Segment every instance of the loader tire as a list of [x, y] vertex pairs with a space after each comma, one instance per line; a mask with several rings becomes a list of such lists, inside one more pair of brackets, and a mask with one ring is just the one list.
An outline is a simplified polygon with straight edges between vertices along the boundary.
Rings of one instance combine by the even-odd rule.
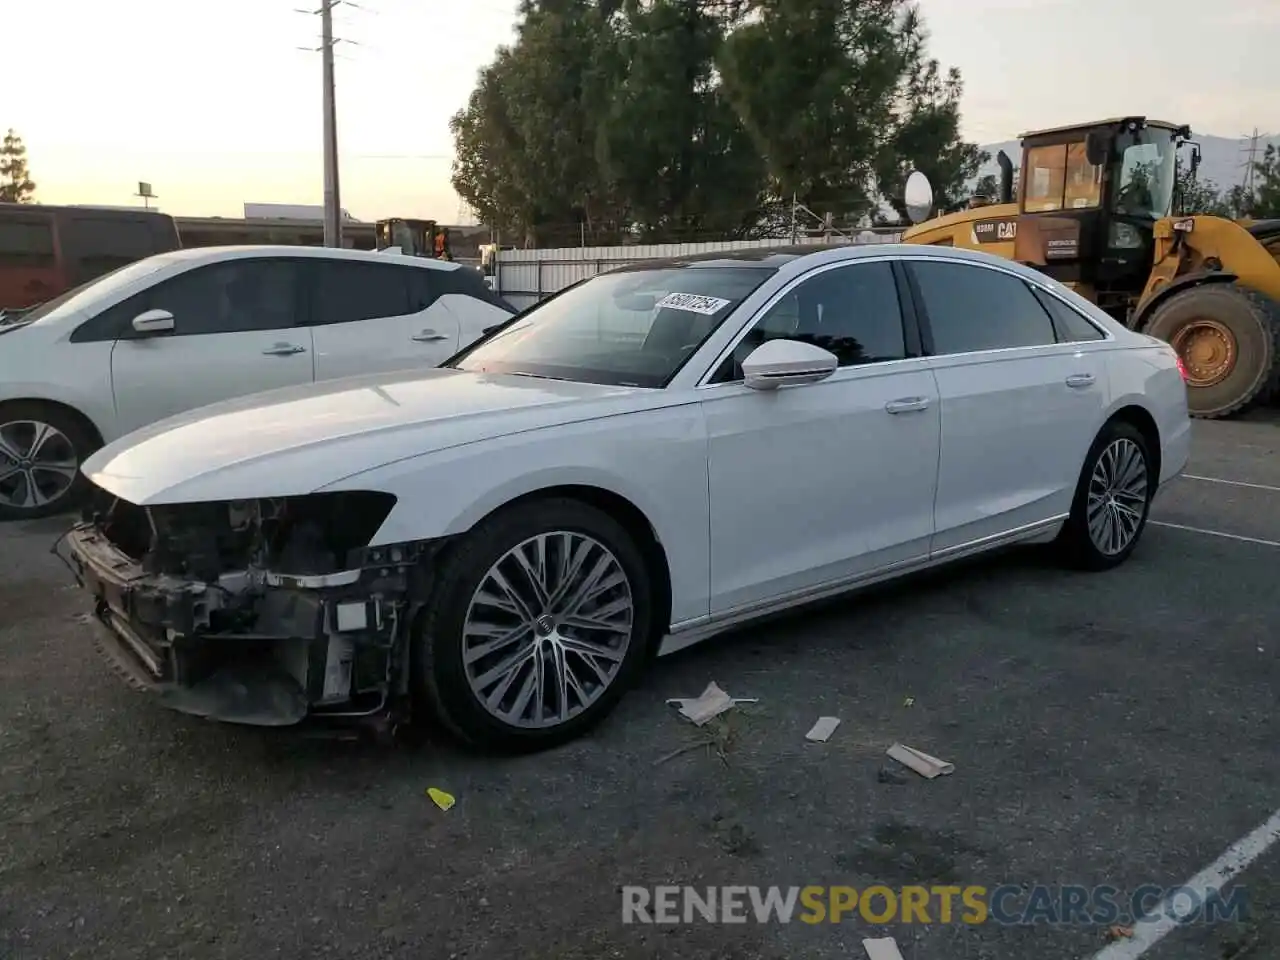
[[1228, 418], [1280, 396], [1280, 303], [1236, 283], [1216, 283], [1194, 287], [1175, 294], [1155, 310], [1142, 332], [1170, 343], [1179, 353], [1187, 372], [1188, 406], [1192, 417], [1207, 419]]

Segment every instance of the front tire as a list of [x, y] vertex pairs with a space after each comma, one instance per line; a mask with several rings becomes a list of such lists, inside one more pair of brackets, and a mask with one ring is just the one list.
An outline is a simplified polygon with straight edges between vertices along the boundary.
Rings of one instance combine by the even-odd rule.
[[652, 622], [653, 584], [641, 552], [625, 529], [608, 514], [577, 500], [558, 498], [525, 503], [484, 520], [446, 555], [427, 610], [415, 632], [412, 665], [416, 702], [429, 705], [447, 729], [465, 741], [486, 748], [517, 752], [541, 750], [572, 740], [600, 722], [616, 705], [644, 663]]
[[1132, 425], [1123, 421], [1111, 421], [1104, 427], [1090, 448], [1080, 475], [1070, 515], [1057, 539], [1057, 546], [1064, 559], [1074, 567], [1095, 571], [1110, 569], [1125, 561], [1134, 550], [1145, 528], [1158, 479], [1154, 471], [1154, 458], [1146, 438]]
[[34, 519], [54, 515], [70, 509], [80, 502], [90, 483], [80, 471], [80, 465], [100, 444], [83, 422], [62, 407], [40, 401], [16, 401], [0, 404], [0, 521]]

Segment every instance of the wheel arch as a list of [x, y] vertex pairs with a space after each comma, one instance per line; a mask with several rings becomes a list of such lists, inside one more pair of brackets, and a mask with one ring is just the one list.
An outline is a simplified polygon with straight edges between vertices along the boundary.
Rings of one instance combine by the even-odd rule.
[[36, 396], [28, 397], [12, 397], [0, 400], [0, 415], [8, 407], [26, 404], [37, 404], [53, 408], [63, 413], [85, 428], [98, 447], [104, 445], [104, 438], [102, 432], [89, 416], [76, 407], [64, 402]]
[[616, 491], [585, 483], [563, 483], [526, 492], [507, 500], [478, 519], [476, 525], [497, 514], [533, 504], [545, 499], [569, 499], [576, 500], [601, 511], [623, 526], [640, 550], [652, 579], [656, 604], [651, 643], [655, 651], [658, 642], [670, 627], [672, 600], [672, 578], [666, 551], [650, 518], [630, 499]]
[[1226, 271], [1198, 271], [1178, 277], [1162, 286], [1136, 309], [1130, 323], [1131, 328], [1141, 333], [1149, 322], [1157, 309], [1179, 293], [1192, 288], [1209, 284], [1228, 283], [1238, 282], [1237, 274]]
[[1143, 406], [1131, 402], [1123, 405], [1113, 412], [1100, 429], [1099, 433], [1112, 423], [1123, 422], [1132, 426], [1144, 437], [1154, 462], [1153, 474], [1157, 479], [1161, 476], [1162, 464], [1161, 436], [1157, 422], [1151, 413]]

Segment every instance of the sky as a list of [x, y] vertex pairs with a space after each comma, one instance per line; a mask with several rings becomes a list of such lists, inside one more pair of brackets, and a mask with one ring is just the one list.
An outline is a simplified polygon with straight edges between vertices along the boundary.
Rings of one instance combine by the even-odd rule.
[[[306, 12], [316, 0], [222, 0], [202, 5], [155, 0], [46, 0], [23, 8], [24, 42], [5, 49], [5, 77], [30, 79], [0, 89], [0, 129], [13, 127], [24, 139], [39, 201], [134, 205], [138, 181], [150, 181], [160, 209], [177, 215], [241, 217], [244, 202], [322, 203], [320, 19]], [[1235, 137], [1251, 132], [1280, 133], [1280, 99], [1275, 98], [1273, 56], [1280, 47], [1280, 0], [959, 0], [918, 0], [931, 35], [930, 52], [945, 66], [959, 66], [965, 81], [963, 135], [982, 144], [1011, 140], [1023, 130], [1136, 113], [1190, 124], [1196, 133]], [[337, 7], [337, 99], [342, 205], [357, 218], [422, 217], [456, 224], [466, 213], [449, 183], [452, 144], [447, 121], [465, 103], [480, 68], [513, 36], [516, 0], [358, 0]]]

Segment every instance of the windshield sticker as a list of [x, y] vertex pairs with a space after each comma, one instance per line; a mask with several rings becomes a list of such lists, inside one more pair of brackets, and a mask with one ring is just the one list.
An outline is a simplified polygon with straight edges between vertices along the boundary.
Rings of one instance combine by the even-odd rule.
[[657, 302], [655, 307], [662, 308], [681, 310], [709, 316], [715, 314], [729, 304], [729, 300], [713, 297], [682, 293], [672, 292]]

